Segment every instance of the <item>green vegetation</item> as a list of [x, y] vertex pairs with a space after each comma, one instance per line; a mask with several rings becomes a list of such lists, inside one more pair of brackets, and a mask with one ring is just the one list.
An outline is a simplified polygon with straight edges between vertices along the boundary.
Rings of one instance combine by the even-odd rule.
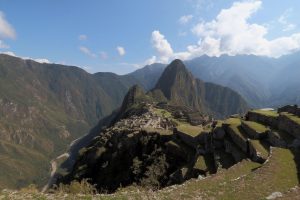
[[243, 121], [241, 122], [247, 125], [247, 126], [253, 130], [254, 130], [258, 133], [261, 134], [259, 133], [264, 133], [269, 130], [270, 130], [270, 129], [263, 125], [256, 122], [250, 121]]
[[177, 127], [178, 131], [180, 131], [194, 137], [200, 134], [201, 134], [201, 133], [203, 130], [202, 126], [193, 126], [187, 123], [180, 123]]
[[194, 166], [194, 168], [202, 170], [206, 170], [207, 168], [207, 166], [204, 156], [200, 155], [200, 157], [199, 155]]
[[224, 122], [224, 124], [226, 124], [238, 126], [241, 124], [241, 120], [238, 118], [228, 118], [230, 119], [226, 119]]
[[281, 113], [279, 114], [283, 115], [287, 117], [294, 122], [300, 125], [300, 118], [297, 116], [293, 114], [284, 112], [285, 113]]
[[202, 126], [194, 126], [184, 121], [179, 120], [174, 118], [172, 114], [169, 112], [163, 109], [157, 108], [155, 108], [153, 112], [162, 117], [167, 118], [170, 120], [174, 121], [177, 125], [177, 129], [182, 132], [187, 134], [193, 136], [193, 137], [198, 135], [204, 130]]
[[256, 150], [260, 153], [261, 153], [262, 158], [268, 158], [269, 154], [268, 148], [267, 150], [265, 146], [262, 142], [263, 141], [257, 140], [250, 140], [250, 142]]
[[264, 110], [251, 110], [253, 111], [248, 111], [251, 112], [257, 113], [270, 117], [278, 117], [279, 115], [276, 111]]

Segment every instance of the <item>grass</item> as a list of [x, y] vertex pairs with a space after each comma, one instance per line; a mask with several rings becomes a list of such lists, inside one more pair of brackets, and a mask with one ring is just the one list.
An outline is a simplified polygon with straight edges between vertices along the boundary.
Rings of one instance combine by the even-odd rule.
[[178, 130], [189, 135], [194, 137], [200, 134], [203, 130], [204, 129], [200, 126], [194, 126], [187, 123], [182, 123], [181, 121], [177, 127]]
[[241, 120], [238, 118], [230, 118], [226, 120], [225, 119], [224, 124], [234, 125], [239, 126], [241, 124]]
[[293, 114], [284, 112], [285, 113], [281, 113], [281, 115], [283, 115], [287, 117], [294, 122], [300, 125], [300, 118], [297, 116]]
[[162, 117], [167, 118], [173, 121], [177, 124], [177, 126], [176, 128], [180, 131], [194, 137], [200, 134], [203, 130], [202, 126], [194, 126], [186, 122], [180, 121], [174, 118], [172, 114], [164, 109], [154, 108], [154, 113]]
[[207, 167], [204, 156], [200, 155], [201, 156], [198, 156], [197, 160], [194, 166], [194, 168], [201, 170], [205, 170], [204, 171], [208, 168]]
[[262, 110], [253, 110], [248, 112], [252, 112], [260, 114], [271, 117], [278, 117], [279, 115], [276, 111]]
[[173, 190], [172, 193], [164, 193], [168, 198], [173, 199], [182, 193], [186, 193], [194, 198], [196, 197], [206, 199], [256, 199], [263, 199], [275, 191], [284, 192], [293, 187], [299, 184], [297, 176], [297, 168], [294, 159], [293, 153], [289, 149], [273, 148], [273, 154], [268, 163], [262, 166], [256, 163], [244, 160], [231, 168], [222, 171], [215, 175], [200, 181], [196, 180], [188, 182], [183, 186]]
[[269, 152], [264, 146], [260, 140], [250, 140], [250, 142], [256, 150], [260, 153], [261, 153], [262, 158], [266, 158], [264, 159], [268, 158], [269, 154]]
[[264, 133], [270, 129], [265, 126], [256, 122], [250, 121], [243, 121], [242, 123], [244, 124], [253, 130], [254, 130], [258, 133], [260, 133], [258, 134]]
[[[63, 193], [45, 194], [37, 193], [33, 189], [14, 192], [4, 191], [0, 193], [4, 199], [89, 199], [105, 199], [109, 200], [114, 199], [221, 199], [225, 200], [238, 199], [245, 199], [249, 200], [264, 199], [274, 192], [279, 192], [284, 193], [295, 186], [299, 184], [297, 173], [298, 173], [294, 155], [289, 149], [273, 148], [272, 151], [272, 155], [267, 163], [263, 165], [247, 160], [244, 160], [228, 169], [222, 169], [217, 174], [209, 176], [202, 180], [193, 179], [182, 185], [171, 186], [155, 192], [137, 187], [131, 186], [126, 188], [122, 188], [113, 194], [90, 195], [88, 194], [69, 194]], [[200, 167], [204, 164], [204, 160], [200, 158], [199, 163]], [[16, 196], [19, 198], [12, 198]]]

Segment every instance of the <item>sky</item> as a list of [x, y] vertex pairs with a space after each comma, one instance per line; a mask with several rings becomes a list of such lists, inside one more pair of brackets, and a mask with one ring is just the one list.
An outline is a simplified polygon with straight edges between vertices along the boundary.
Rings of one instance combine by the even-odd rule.
[[78, 66], [91, 73], [107, 71], [119, 74], [126, 74], [144, 66], [155, 62], [168, 63], [177, 58], [187, 60], [204, 55], [212, 56], [246, 54], [273, 57], [278, 57], [300, 50], [300, 1], [296, 0], [163, 0], [54, 0], [0, 0], [0, 52], [40, 62], [46, 62]]

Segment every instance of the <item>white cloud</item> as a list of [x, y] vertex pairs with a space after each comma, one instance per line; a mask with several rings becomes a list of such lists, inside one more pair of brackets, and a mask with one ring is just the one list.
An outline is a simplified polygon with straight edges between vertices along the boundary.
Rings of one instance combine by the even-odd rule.
[[80, 46], [79, 49], [81, 52], [91, 57], [95, 58], [98, 56], [91, 51], [91, 50], [86, 47], [82, 46]]
[[87, 38], [87, 35], [82, 34], [78, 36], [78, 38], [80, 41], [84, 41], [87, 40], [88, 36]]
[[33, 59], [29, 58], [31, 60], [33, 60], [40, 63], [49, 63], [47, 64], [51, 63], [48, 59], [42, 58]]
[[0, 52], [2, 54], [3, 54], [11, 56], [20, 58], [24, 60], [32, 60], [39, 63], [49, 63], [47, 64], [51, 63], [48, 59], [42, 58], [38, 58], [36, 59], [28, 57], [17, 56], [14, 52], [8, 51], [4, 52]]
[[300, 49], [300, 33], [296, 33], [285, 37], [280, 37], [270, 40], [266, 37], [268, 32], [268, 27], [264, 24], [250, 23], [249, 20], [262, 6], [262, 0], [248, 0], [244, 1], [233, 3], [231, 7], [227, 9], [222, 9], [213, 21], [201, 21], [192, 28], [192, 33], [199, 38], [197, 43], [192, 45], [187, 46], [186, 50], [182, 52], [174, 52], [166, 38], [158, 31], [154, 31], [152, 34], [152, 44], [158, 55], [156, 61], [164, 63], [170, 62], [173, 59], [177, 58], [185, 60], [194, 58], [205, 54], [211, 56], [219, 56], [223, 54], [233, 55], [242, 54], [250, 54], [262, 56], [277, 57], [293, 52]]
[[161, 34], [158, 30], [156, 30], [152, 32], [152, 44], [154, 48], [157, 52], [158, 56], [158, 61], [164, 63], [170, 62], [169, 61], [170, 57], [174, 54], [173, 50], [170, 44], [165, 38], [165, 36]]
[[6, 49], [10, 48], [9, 45], [5, 44], [4, 42], [0, 40], [0, 49]]
[[104, 60], [106, 60], [108, 58], [108, 54], [106, 52], [102, 51], [101, 53], [100, 51], [100, 58]]
[[145, 66], [146, 65], [150, 65], [155, 63], [156, 61], [157, 63], [157, 59], [156, 56], [152, 56], [152, 57], [146, 60], [143, 64]]
[[125, 48], [121, 46], [118, 46], [116, 49], [118, 53], [120, 56], [124, 56], [126, 53]]
[[289, 8], [291, 9], [287, 9], [278, 19], [278, 21], [283, 27], [283, 31], [285, 32], [294, 30], [296, 27], [296, 25], [292, 23], [289, 23], [288, 20], [289, 17], [293, 11], [293, 9]]
[[9, 24], [10, 23], [6, 21], [4, 13], [0, 11], [0, 38], [7, 38], [14, 39], [16, 38], [16, 34], [14, 28]]
[[7, 52], [1, 52], [1, 54], [3, 54], [16, 57], [18, 56], [14, 55], [16, 54], [10, 51], [5, 51]]
[[187, 22], [191, 22], [189, 21], [193, 19], [193, 15], [184, 15], [183, 17], [182, 15], [178, 21], [179, 23], [183, 25], [189, 23]]

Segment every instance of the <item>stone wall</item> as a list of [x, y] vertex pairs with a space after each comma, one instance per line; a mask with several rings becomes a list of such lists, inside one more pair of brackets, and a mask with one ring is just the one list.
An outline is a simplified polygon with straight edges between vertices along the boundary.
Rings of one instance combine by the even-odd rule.
[[242, 160], [246, 158], [246, 154], [242, 153], [240, 149], [232, 142], [226, 139], [224, 141], [225, 150], [226, 152], [231, 154], [235, 160], [236, 162], [240, 162]]
[[292, 120], [288, 117], [284, 115], [280, 115], [279, 118], [279, 120], [278, 129], [283, 131], [287, 132], [293, 136], [299, 139], [300, 139], [300, 124], [297, 123]]
[[249, 134], [250, 138], [255, 139], [262, 139], [268, 136], [266, 135], [268, 134], [267, 131], [262, 133], [259, 132], [250, 127], [249, 125], [243, 122], [241, 124], [242, 129], [247, 133], [248, 136]]
[[287, 147], [287, 143], [282, 139], [281, 138], [275, 131], [268, 131], [268, 137], [267, 135], [268, 142], [272, 145], [270, 146], [285, 148]]
[[251, 141], [252, 140], [248, 140], [249, 155], [252, 160], [256, 162], [263, 163], [265, 162], [267, 158], [264, 158], [258, 150], [256, 149], [255, 148]]
[[299, 109], [297, 105], [288, 105], [283, 107], [282, 107], [278, 109], [278, 112], [287, 112], [295, 115], [299, 117], [300, 117], [300, 107]]
[[278, 128], [278, 117], [267, 116], [259, 113], [253, 112], [251, 112], [251, 111], [247, 113], [246, 118], [247, 120], [256, 122], [261, 123], [265, 125], [271, 126], [273, 128]]
[[237, 146], [241, 148], [244, 153], [247, 153], [247, 139], [246, 139], [239, 135], [235, 133], [235, 131], [231, 128], [233, 127], [228, 126], [224, 126], [226, 133], [228, 133], [232, 140]]
[[173, 137], [176, 137], [174, 138], [179, 139], [185, 143], [189, 146], [195, 148], [196, 150], [197, 146], [197, 140], [193, 137], [189, 135], [188, 135], [185, 133], [179, 131], [175, 128], [174, 127], [173, 133]]

